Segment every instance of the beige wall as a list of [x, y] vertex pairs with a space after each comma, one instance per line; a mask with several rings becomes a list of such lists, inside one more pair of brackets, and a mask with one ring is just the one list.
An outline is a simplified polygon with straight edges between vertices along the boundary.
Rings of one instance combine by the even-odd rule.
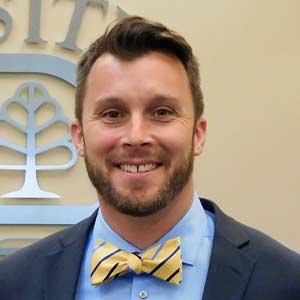
[[[299, 135], [300, 127], [300, 106], [299, 102], [300, 86], [298, 82], [300, 66], [300, 41], [298, 35], [300, 2], [295, 0], [277, 1], [266, 0], [244, 1], [233, 0], [219, 1], [160, 1], [123, 0], [110, 2], [109, 14], [105, 15], [93, 5], [87, 10], [77, 44], [83, 49], [95, 38], [114, 17], [114, 3], [130, 14], [142, 15], [162, 22], [184, 35], [191, 43], [200, 62], [208, 125], [208, 138], [205, 153], [196, 163], [195, 178], [196, 187], [200, 195], [214, 200], [227, 212], [239, 220], [264, 231], [294, 250], [300, 250], [300, 239], [298, 234], [300, 205], [298, 199], [300, 195], [299, 179], [300, 175], [299, 161], [300, 145]], [[0, 6], [9, 11], [15, 21], [13, 32], [7, 41], [0, 45], [0, 53], [16, 52], [25, 53], [42, 53], [56, 55], [76, 63], [79, 55], [56, 47], [55, 43], [64, 39], [73, 10], [73, 1], [43, 1], [41, 33], [48, 43], [39, 47], [24, 44], [28, 29], [29, 1], [10, 1], [0, 0]], [[40, 184], [63, 196], [61, 200], [16, 200], [0, 199], [0, 205], [41, 203], [54, 204], [89, 204], [95, 202], [95, 193], [88, 182], [82, 162], [68, 171], [41, 174]], [[60, 100], [66, 115], [72, 117], [74, 91], [66, 84], [48, 76], [26, 75], [0, 75], [0, 105], [11, 96], [19, 85], [28, 80], [34, 80], [45, 84], [54, 97]], [[41, 237], [54, 231], [61, 227], [48, 227], [0, 226], [0, 239], [10, 237]], [[22, 185], [22, 172], [0, 171], [0, 195]], [[0, 159], [7, 161], [15, 159], [12, 153], [5, 153], [1, 148]], [[0, 138], [13, 135], [8, 128], [4, 131], [0, 129]], [[65, 160], [64, 153], [57, 153], [57, 157]], [[57, 131], [49, 132], [49, 137], [55, 137]], [[17, 117], [24, 118], [21, 112]]]

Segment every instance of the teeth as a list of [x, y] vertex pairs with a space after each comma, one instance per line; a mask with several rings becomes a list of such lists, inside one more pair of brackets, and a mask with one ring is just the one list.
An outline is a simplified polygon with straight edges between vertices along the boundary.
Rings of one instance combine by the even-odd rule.
[[137, 173], [137, 172], [141, 173], [149, 171], [154, 169], [158, 166], [157, 165], [152, 163], [153, 164], [138, 165], [140, 166], [135, 165], [131, 165], [123, 164], [125, 165], [120, 165], [120, 168], [124, 171], [132, 173]]

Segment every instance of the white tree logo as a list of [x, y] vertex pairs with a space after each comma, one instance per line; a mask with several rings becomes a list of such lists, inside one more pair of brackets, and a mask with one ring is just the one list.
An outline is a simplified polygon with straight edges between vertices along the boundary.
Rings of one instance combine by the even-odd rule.
[[[37, 178], [37, 171], [62, 170], [69, 169], [76, 163], [78, 156], [74, 145], [72, 144], [70, 132], [62, 139], [45, 146], [37, 147], [36, 142], [37, 135], [46, 129], [58, 122], [62, 122], [70, 126], [71, 121], [67, 117], [62, 114], [62, 110], [59, 102], [51, 97], [45, 87], [35, 82], [30, 82], [21, 85], [17, 90], [14, 96], [5, 101], [0, 112], [0, 121], [6, 122], [26, 135], [26, 147], [22, 147], [4, 140], [0, 138], [0, 148], [4, 147], [22, 154], [26, 156], [26, 164], [22, 165], [0, 165], [0, 170], [10, 170], [14, 171], [21, 170], [25, 171], [25, 178], [23, 187], [19, 190], [2, 195], [3, 198], [59, 198], [59, 196], [53, 193], [42, 190], [39, 186]], [[71, 158], [68, 163], [61, 165], [37, 165], [37, 156], [59, 147], [65, 147], [71, 152]], [[55, 114], [50, 120], [43, 124], [38, 126], [36, 124], [35, 117], [38, 110], [42, 108], [45, 104], [50, 104], [54, 106], [55, 110]], [[27, 126], [21, 124], [10, 116], [8, 112], [8, 107], [13, 104], [20, 105], [27, 113]], [[22, 96], [27, 91], [27, 100]], [[42, 97], [37, 97], [37, 94], [42, 95]]]

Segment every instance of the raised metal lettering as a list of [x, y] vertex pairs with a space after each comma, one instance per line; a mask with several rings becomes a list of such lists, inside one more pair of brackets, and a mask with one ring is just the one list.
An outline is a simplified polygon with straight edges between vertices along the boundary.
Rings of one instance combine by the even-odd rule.
[[85, 13], [86, 7], [89, 3], [95, 3], [101, 5], [102, 8], [105, 14], [106, 14], [108, 7], [108, 1], [106, 0], [76, 0], [75, 7], [75, 8], [69, 28], [69, 30], [66, 37], [64, 41], [56, 43], [58, 45], [64, 48], [74, 51], [81, 51], [81, 49], [77, 46], [76, 42], [81, 24], [84, 13]]
[[129, 16], [127, 12], [124, 11], [121, 7], [117, 6], [117, 17], [121, 19], [122, 18]]
[[5, 27], [5, 31], [3, 35], [1, 36], [0, 37], [0, 43], [6, 40], [11, 32], [12, 30], [13, 21], [11, 17], [7, 11], [2, 8], [0, 8], [0, 22], [4, 23]]
[[34, 44], [47, 43], [47, 41], [43, 40], [40, 36], [40, 27], [41, 9], [41, 0], [31, 0], [30, 18], [29, 25], [29, 37], [24, 40], [25, 42]]

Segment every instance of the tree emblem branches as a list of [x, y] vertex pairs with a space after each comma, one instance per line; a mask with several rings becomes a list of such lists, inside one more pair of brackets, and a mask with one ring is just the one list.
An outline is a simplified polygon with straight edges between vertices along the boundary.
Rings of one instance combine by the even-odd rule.
[[[0, 170], [25, 171], [25, 177], [23, 187], [19, 190], [2, 195], [3, 198], [59, 198], [59, 196], [53, 193], [42, 190], [39, 186], [37, 178], [37, 171], [65, 170], [71, 168], [77, 161], [78, 156], [75, 146], [73, 145], [70, 132], [62, 139], [50, 144], [44, 146], [38, 147], [36, 141], [37, 135], [58, 122], [62, 122], [69, 127], [71, 122], [67, 117], [63, 115], [61, 107], [58, 101], [50, 97], [49, 93], [44, 86], [35, 82], [30, 82], [21, 85], [17, 90], [14, 96], [5, 101], [0, 111], [0, 121], [5, 122], [9, 124], [26, 135], [26, 146], [24, 147], [8, 142], [0, 138], [0, 149], [3, 147], [22, 154], [26, 156], [26, 163], [23, 165], [0, 165]], [[62, 165], [37, 165], [37, 156], [45, 153], [49, 151], [61, 147], [67, 148], [71, 155], [71, 159], [66, 163]], [[53, 105], [55, 109], [55, 113], [53, 117], [42, 125], [37, 126], [35, 119], [37, 111], [42, 108], [45, 104], [49, 104]], [[27, 122], [26, 126], [15, 120], [9, 115], [8, 108], [14, 104], [20, 105], [27, 113]], [[28, 95], [27, 99], [24, 98], [24, 92]], [[37, 97], [38, 93], [42, 97]]]

